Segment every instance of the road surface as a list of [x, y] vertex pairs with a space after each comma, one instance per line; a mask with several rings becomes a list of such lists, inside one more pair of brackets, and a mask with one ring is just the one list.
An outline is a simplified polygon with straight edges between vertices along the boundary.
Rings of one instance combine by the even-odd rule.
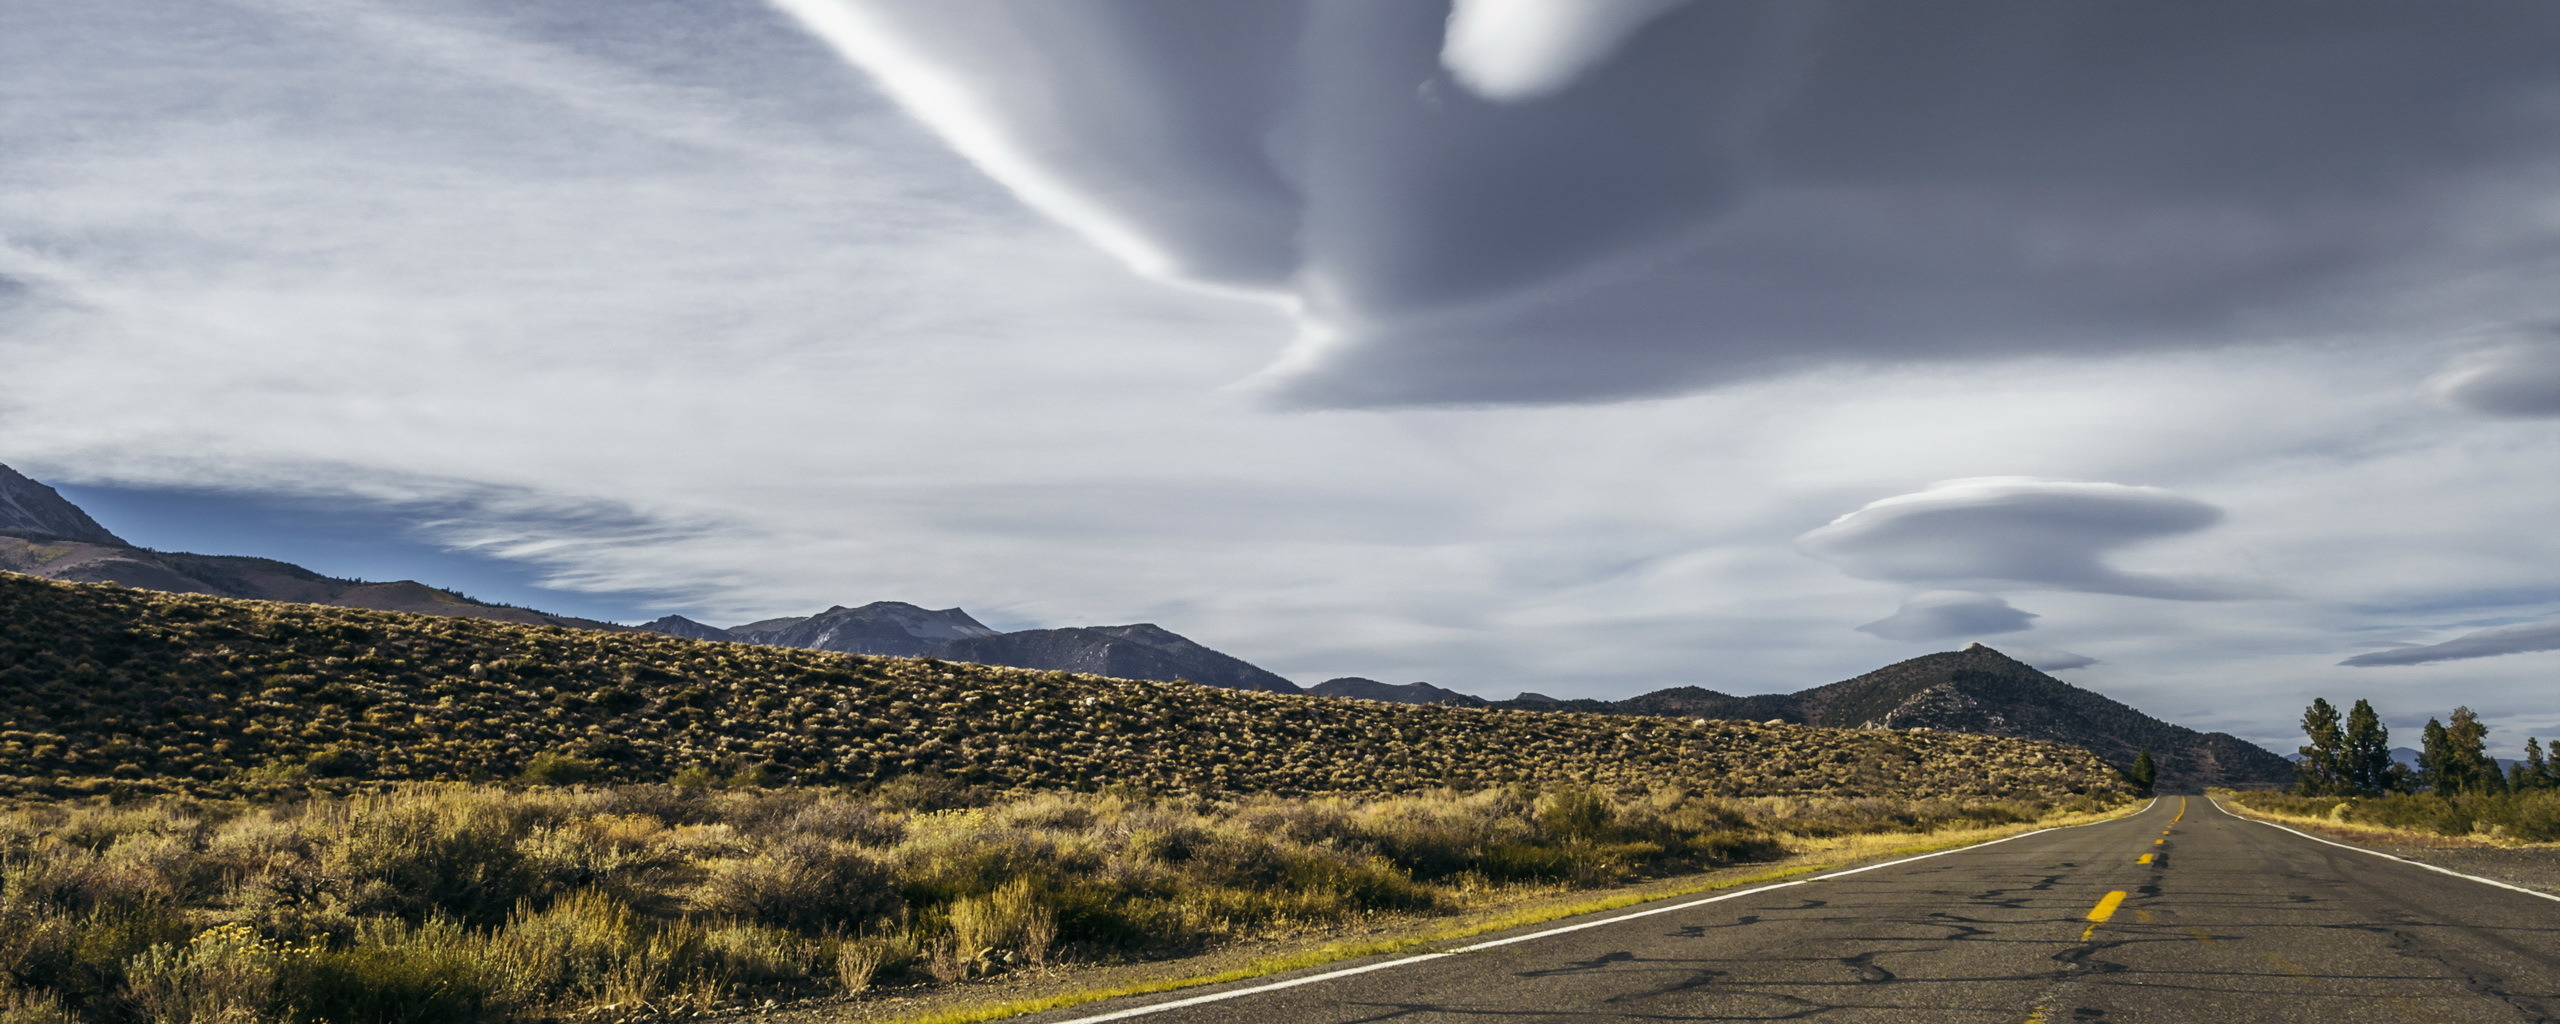
[[1704, 900], [1697, 896], [1489, 937], [1488, 948], [1433, 957], [1384, 958], [1222, 986], [1095, 1004], [1019, 1018], [1027, 1024], [1115, 1019], [1157, 1024], [1494, 1024], [1789, 1020], [1844, 1024], [1907, 1022], [2223, 1024], [2261, 1022], [2486, 1024], [2560, 1020], [2560, 902], [2330, 845], [2228, 814], [2201, 797], [2167, 797], [2129, 818], [2046, 832], [1889, 866]]

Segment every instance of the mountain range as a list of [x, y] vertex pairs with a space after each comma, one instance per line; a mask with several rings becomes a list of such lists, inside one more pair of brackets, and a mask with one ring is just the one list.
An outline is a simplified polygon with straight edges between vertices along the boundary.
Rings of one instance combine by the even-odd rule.
[[580, 629], [624, 630], [630, 627], [481, 601], [414, 581], [374, 582], [330, 577], [293, 564], [265, 558], [153, 551], [133, 545], [115, 535], [53, 489], [0, 464], [0, 569], [69, 582], [109, 583], [156, 591], [479, 618], [533, 625], [555, 625]]
[[[1182, 681], [1238, 690], [1463, 707], [1744, 720], [1843, 728], [1920, 729], [2056, 741], [2081, 746], [2122, 767], [2147, 748], [2159, 763], [2163, 788], [2290, 782], [2294, 770], [2286, 759], [2237, 737], [2182, 728], [2058, 679], [1982, 645], [1904, 661], [1851, 679], [1787, 694], [1732, 695], [1695, 686], [1671, 687], [1620, 700], [1556, 699], [1533, 693], [1495, 702], [1428, 683], [1389, 684], [1360, 677], [1339, 677], [1302, 689], [1290, 680], [1150, 623], [998, 632], [958, 608], [934, 610], [903, 602], [883, 601], [719, 628], [673, 614], [636, 628], [672, 636], [866, 655], [905, 656], [1153, 681]], [[150, 551], [125, 542], [52, 489], [0, 465], [0, 569], [71, 582], [111, 583], [148, 590], [478, 618], [524, 624], [621, 631], [632, 627], [483, 602], [413, 581], [381, 583], [329, 577], [289, 563], [261, 558]]]

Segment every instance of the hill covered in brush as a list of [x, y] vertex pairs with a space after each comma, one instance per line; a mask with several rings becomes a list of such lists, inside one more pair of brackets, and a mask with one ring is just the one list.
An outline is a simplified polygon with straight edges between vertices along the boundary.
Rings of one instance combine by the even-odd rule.
[[1822, 729], [1743, 722], [1392, 705], [913, 659], [875, 657], [492, 621], [158, 593], [0, 574], [0, 790], [51, 793], [105, 788], [235, 790], [290, 772], [381, 780], [515, 777], [655, 781], [690, 770], [782, 782], [866, 784], [915, 775], [1001, 790], [1127, 786], [1160, 793], [1378, 793], [1509, 784], [1679, 785], [1707, 793], [2045, 797], [2117, 791], [2116, 773], [2085, 751], [2057, 744], [1974, 735]]

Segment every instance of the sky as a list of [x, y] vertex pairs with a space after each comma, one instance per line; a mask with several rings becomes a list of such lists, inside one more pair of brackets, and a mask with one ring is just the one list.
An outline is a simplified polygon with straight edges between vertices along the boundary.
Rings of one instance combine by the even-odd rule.
[[1787, 692], [1980, 640], [2161, 717], [2290, 749], [2307, 700], [2371, 698], [2400, 731], [2467, 703], [2507, 751], [2560, 728], [2560, 185], [2560, 12], [2548, 3], [1851, 3], [1648, 0], [554, 0], [94, 0], [0, 7], [0, 363], [0, 461], [57, 486], [139, 544], [286, 558], [346, 576], [421, 579], [490, 599], [633, 622], [675, 612], [718, 625], [884, 599], [963, 608], [998, 629], [1151, 621], [1305, 683], [1347, 674], [1489, 694], [1620, 697], [1672, 685]]

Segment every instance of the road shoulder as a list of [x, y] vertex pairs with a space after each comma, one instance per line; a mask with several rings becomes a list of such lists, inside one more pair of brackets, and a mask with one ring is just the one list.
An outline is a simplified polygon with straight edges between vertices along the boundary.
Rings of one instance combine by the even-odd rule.
[[2252, 821], [2276, 824], [2337, 843], [2381, 853], [2454, 872], [2483, 878], [2560, 897], [2560, 844], [2503, 844], [2486, 839], [2436, 835], [2428, 833], [2331, 822], [2323, 819], [2273, 814], [2217, 798], [2213, 803], [2227, 813]]

